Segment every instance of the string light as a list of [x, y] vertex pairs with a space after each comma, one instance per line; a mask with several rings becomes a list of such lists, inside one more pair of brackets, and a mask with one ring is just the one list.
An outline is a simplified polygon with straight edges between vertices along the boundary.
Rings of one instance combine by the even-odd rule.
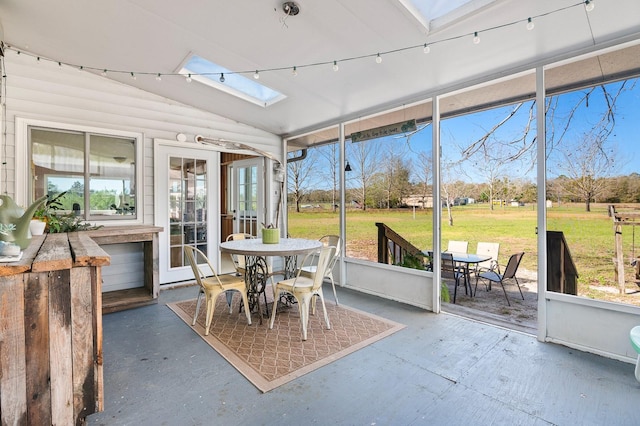
[[594, 10], [595, 6], [594, 0], [585, 0], [584, 5], [585, 3], [585, 10], [588, 12], [590, 12]]
[[224, 73], [221, 73], [221, 74], [219, 79], [220, 83], [224, 83], [225, 81]]
[[534, 22], [533, 22], [531, 17], [529, 17], [527, 21], [526, 28], [526, 29], [530, 31], [534, 29], [535, 27], [535, 26]]
[[[304, 67], [332, 65], [334, 72], [339, 70], [338, 62], [343, 61], [357, 60], [365, 58], [374, 58], [377, 63], [381, 63], [383, 55], [418, 49], [419, 47], [425, 54], [430, 53], [431, 46], [461, 39], [472, 35], [474, 44], [480, 44], [479, 33], [497, 30], [514, 25], [522, 25], [523, 19], [502, 24], [480, 29], [471, 33], [461, 34], [416, 45], [403, 47], [393, 50], [323, 62], [319, 62], [302, 65]], [[92, 67], [68, 63], [63, 64], [81, 71], [87, 70], [105, 75], [105, 73], [114, 74], [129, 74], [134, 81], [137, 75], [155, 75], [156, 81], [162, 81], [161, 76], [185, 76], [181, 73], [168, 73], [162, 74], [154, 72], [136, 72], [124, 70]], [[526, 30], [532, 30], [535, 26], [533, 21], [537, 18], [544, 17], [578, 7], [584, 7], [589, 13], [595, 9], [595, 0], [581, 0], [576, 3], [526, 18]], [[281, 67], [251, 71], [247, 70], [226, 72], [228, 74], [252, 74], [255, 79], [259, 79], [259, 72], [278, 71], [291, 69], [292, 75], [297, 77], [297, 66], [291, 67]], [[60, 68], [63, 63], [52, 59], [45, 58], [28, 53], [7, 44], [6, 49], [14, 51], [18, 55], [24, 54], [34, 58], [39, 62], [46, 61], [57, 63]], [[194, 73], [187, 76], [186, 81], [191, 82], [191, 76], [215, 76], [220, 75], [220, 80], [224, 80], [224, 76], [217, 73]]]
[[191, 74], [188, 74], [186, 78], [186, 82], [189, 83], [193, 82], [192, 81]]
[[101, 74], [103, 77], [107, 75], [107, 69], [104, 69], [101, 73]]

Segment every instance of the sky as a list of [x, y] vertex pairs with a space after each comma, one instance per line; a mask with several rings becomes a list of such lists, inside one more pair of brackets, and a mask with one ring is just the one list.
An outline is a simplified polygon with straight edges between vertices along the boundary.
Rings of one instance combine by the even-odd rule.
[[[612, 171], [612, 175], [626, 175], [634, 172], [640, 173], [640, 158], [636, 151], [640, 130], [640, 81], [636, 79], [624, 82], [624, 89], [616, 99], [613, 131], [606, 141], [606, 146], [617, 149], [619, 160], [618, 164]], [[511, 105], [467, 115], [441, 120], [441, 141], [443, 162], [460, 160], [460, 150], [484, 135], [491, 128], [506, 117], [515, 107]], [[570, 129], [564, 137], [562, 146], [568, 148], [572, 144], [581, 142], [596, 122], [602, 118], [607, 110], [607, 101], [601, 88], [596, 88], [588, 98], [588, 103], [583, 99], [588, 90], [581, 90], [560, 95], [555, 115], [555, 128], [560, 128], [570, 115], [572, 108], [579, 105], [572, 116]], [[397, 144], [397, 150], [404, 152], [405, 158], [415, 160], [421, 151], [431, 152], [431, 138], [432, 130], [430, 126], [408, 138], [399, 136], [385, 138], [386, 143]], [[494, 140], [503, 141], [516, 139], [521, 135], [528, 119], [530, 102], [528, 102], [496, 133]], [[476, 170], [483, 165], [482, 157], [466, 161], [458, 172], [460, 179], [470, 182], [481, 183], [485, 178]], [[535, 182], [536, 170], [532, 165], [531, 159], [513, 164], [508, 167], [510, 178], [523, 178]], [[548, 161], [549, 177], [555, 177], [562, 170], [553, 170], [564, 155], [557, 149], [551, 153]], [[616, 96], [623, 82], [614, 82], [605, 86], [611, 103], [611, 97]], [[326, 177], [318, 176], [313, 187], [329, 189]], [[354, 168], [358, 165], [353, 160], [353, 143], [347, 142], [347, 161], [351, 155], [350, 165]], [[325, 160], [321, 157], [315, 160], [319, 168], [329, 168]], [[526, 141], [531, 142], [536, 135], [535, 121]], [[550, 134], [550, 125], [546, 124], [548, 135]], [[346, 179], [353, 179], [348, 173]]]

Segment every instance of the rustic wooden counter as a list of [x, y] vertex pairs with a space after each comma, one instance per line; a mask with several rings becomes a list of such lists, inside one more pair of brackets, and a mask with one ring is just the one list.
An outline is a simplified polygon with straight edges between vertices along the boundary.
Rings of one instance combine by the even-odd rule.
[[110, 264], [110, 258], [88, 234], [81, 233], [53, 234], [34, 237], [19, 262], [0, 264], [0, 424], [65, 424], [84, 424], [86, 416], [103, 409], [103, 365], [101, 295], [101, 267]]
[[111, 226], [89, 231], [85, 231], [81, 233], [90, 236], [99, 246], [124, 243], [142, 243], [144, 259], [144, 281], [141, 287], [104, 293], [103, 298], [103, 314], [157, 303], [159, 292], [159, 234], [165, 228], [148, 225], [137, 225], [135, 226]]

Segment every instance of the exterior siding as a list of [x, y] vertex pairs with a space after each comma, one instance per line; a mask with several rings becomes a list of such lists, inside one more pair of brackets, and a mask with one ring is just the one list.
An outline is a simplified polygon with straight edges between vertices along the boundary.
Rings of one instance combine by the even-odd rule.
[[[276, 135], [212, 114], [161, 97], [111, 80], [106, 77], [45, 61], [38, 63], [34, 58], [8, 51], [5, 60], [6, 78], [6, 123], [6, 140], [3, 140], [2, 161], [6, 162], [6, 172], [0, 173], [0, 190], [12, 196], [19, 202], [26, 203], [28, 182], [21, 182], [21, 175], [29, 164], [16, 164], [17, 152], [27, 147], [16, 147], [16, 118], [43, 120], [65, 124], [141, 133], [144, 139], [143, 154], [143, 192], [141, 200], [144, 210], [143, 224], [153, 224], [153, 139], [175, 140], [177, 133], [184, 133], [187, 137], [186, 144], [193, 145], [193, 139], [196, 134], [246, 143], [279, 156], [282, 149], [281, 139]], [[168, 82], [156, 82], [153, 76], [139, 76], [154, 84], [172, 84]]]

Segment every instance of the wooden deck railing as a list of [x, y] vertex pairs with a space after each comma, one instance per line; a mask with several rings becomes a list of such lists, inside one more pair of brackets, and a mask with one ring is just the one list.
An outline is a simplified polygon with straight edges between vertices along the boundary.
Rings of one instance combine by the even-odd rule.
[[558, 231], [547, 231], [547, 290], [557, 292], [568, 294], [577, 295], [577, 280], [578, 276], [577, 269], [573, 261], [566, 241], [562, 232]]
[[424, 261], [424, 255], [422, 250], [412, 244], [383, 223], [375, 223], [378, 228], [378, 263], [393, 264], [397, 265], [404, 264], [405, 258], [408, 255], [412, 256]]

